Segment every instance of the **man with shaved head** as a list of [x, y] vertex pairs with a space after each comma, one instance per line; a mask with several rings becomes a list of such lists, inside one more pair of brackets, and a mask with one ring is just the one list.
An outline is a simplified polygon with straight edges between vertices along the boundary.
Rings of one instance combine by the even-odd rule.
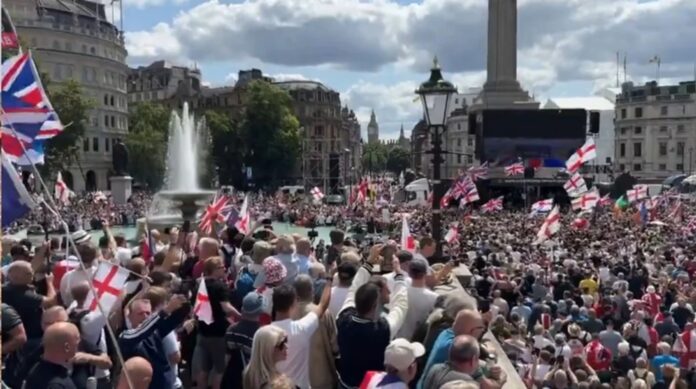
[[78, 328], [74, 324], [66, 322], [60, 322], [51, 325], [44, 331], [43, 342], [44, 351], [41, 360], [31, 370], [24, 386], [25, 389], [76, 389], [76, 386], [72, 380], [66, 367], [75, 357], [80, 339]]
[[[153, 370], [151, 364], [145, 359], [141, 357], [133, 357], [125, 361], [123, 369], [119, 378], [117, 389], [147, 389], [149, 386], [152, 379]], [[130, 379], [130, 383], [132, 386], [129, 385], [128, 379]], [[125, 377], [127, 373], [128, 378]]]

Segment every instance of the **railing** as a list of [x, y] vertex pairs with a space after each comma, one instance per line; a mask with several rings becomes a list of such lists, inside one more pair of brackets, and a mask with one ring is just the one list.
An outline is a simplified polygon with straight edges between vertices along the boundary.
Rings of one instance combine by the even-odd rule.
[[59, 30], [76, 34], [95, 37], [101, 39], [117, 43], [121, 45], [125, 45], [123, 34], [118, 32], [114, 33], [103, 33], [91, 28], [86, 28], [83, 26], [78, 26], [60, 23], [55, 23], [52, 21], [46, 21], [26, 19], [22, 19], [14, 21], [17, 27], [40, 27], [55, 30]]

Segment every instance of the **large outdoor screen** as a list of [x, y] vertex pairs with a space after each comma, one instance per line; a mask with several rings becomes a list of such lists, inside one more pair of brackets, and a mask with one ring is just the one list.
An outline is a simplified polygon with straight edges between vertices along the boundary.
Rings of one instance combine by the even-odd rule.
[[579, 109], [564, 110], [550, 109], [542, 110], [485, 110], [481, 113], [480, 122], [477, 126], [476, 142], [477, 156], [480, 160], [503, 164], [519, 159], [548, 159], [565, 160], [584, 143], [586, 136], [587, 115], [585, 110]]

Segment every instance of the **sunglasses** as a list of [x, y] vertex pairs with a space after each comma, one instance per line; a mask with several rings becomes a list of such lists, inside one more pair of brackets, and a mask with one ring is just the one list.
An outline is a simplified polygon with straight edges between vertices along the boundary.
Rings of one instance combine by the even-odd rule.
[[284, 350], [287, 348], [288, 338], [286, 337], [284, 337], [276, 346], [277, 349], [280, 350]]

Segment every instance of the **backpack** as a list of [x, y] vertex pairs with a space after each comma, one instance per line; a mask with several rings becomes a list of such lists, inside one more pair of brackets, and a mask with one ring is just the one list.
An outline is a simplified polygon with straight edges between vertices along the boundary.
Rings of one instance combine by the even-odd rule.
[[257, 275], [250, 272], [246, 266], [240, 272], [239, 276], [235, 284], [235, 288], [234, 292], [236, 299], [240, 304], [244, 297], [250, 292], [254, 291], [255, 289], [254, 285]]

